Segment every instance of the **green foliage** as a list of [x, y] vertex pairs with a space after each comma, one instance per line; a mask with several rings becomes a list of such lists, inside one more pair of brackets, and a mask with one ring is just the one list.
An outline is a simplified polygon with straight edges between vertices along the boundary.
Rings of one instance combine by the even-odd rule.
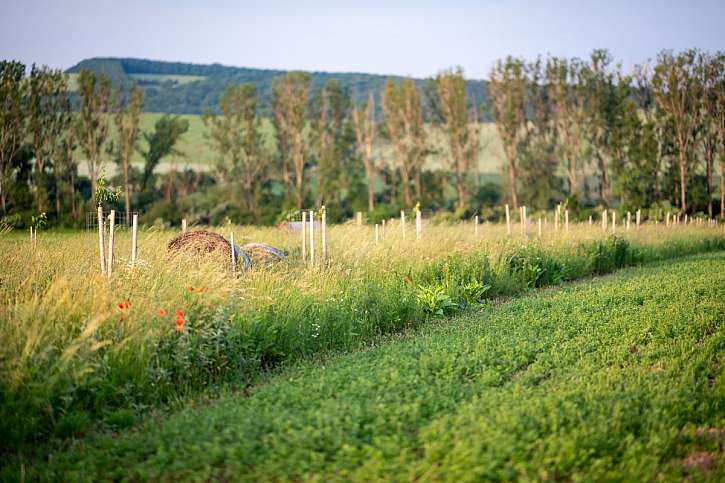
[[432, 286], [418, 286], [418, 290], [416, 294], [416, 300], [426, 314], [439, 317], [452, 314], [459, 310], [459, 305], [452, 300], [450, 296], [446, 293], [445, 287], [441, 285], [436, 285]]
[[102, 173], [98, 179], [96, 185], [95, 198], [99, 206], [102, 206], [115, 203], [121, 198], [122, 194], [121, 189], [117, 187], [107, 186], [106, 183], [105, 174]]
[[47, 216], [45, 212], [38, 215], [31, 215], [30, 226], [37, 230], [39, 228], [41, 229], [46, 227], [47, 223]]

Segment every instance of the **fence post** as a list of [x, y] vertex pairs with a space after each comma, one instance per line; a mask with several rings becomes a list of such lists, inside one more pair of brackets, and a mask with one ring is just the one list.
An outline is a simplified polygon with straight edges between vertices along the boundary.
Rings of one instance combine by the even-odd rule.
[[381, 239], [384, 239], [385, 237], [385, 225], [386, 221], [383, 217], [382, 221], [381, 232]]
[[509, 206], [507, 203], [505, 206], [506, 223], [507, 227], [507, 233], [510, 237], [511, 233], [510, 216], [509, 208]]
[[236, 255], [235, 250], [234, 239], [233, 230], [230, 234], [231, 257], [232, 267], [232, 273], [236, 275], [236, 264], [237, 266], [236, 259]]
[[324, 205], [322, 205], [321, 210], [321, 233], [322, 253], [321, 255], [323, 264], [326, 263], [327, 257], [327, 250], [326, 227], [326, 210]]
[[416, 239], [419, 240], [421, 239], [422, 225], [422, 221], [420, 209], [416, 209]]
[[542, 235], [542, 224], [541, 217], [539, 217], [538, 220], [538, 235], [540, 239]]
[[588, 222], [589, 226], [592, 226], [593, 224], [593, 220], [592, 215], [589, 215]]
[[616, 233], [616, 211], [612, 211], [612, 232], [615, 233]]
[[302, 258], [303, 262], [306, 261], [306, 246], [307, 248], [306, 233], [307, 228], [306, 225], [307, 222], [306, 217], [306, 211], [302, 211]]
[[356, 214], [357, 220], [357, 225], [360, 226], [362, 225], [362, 212], [358, 211]]
[[111, 210], [109, 216], [109, 239], [108, 248], [107, 269], [107, 273], [109, 280], [112, 276], [113, 266], [114, 238], [115, 224], [115, 210]]
[[475, 215], [474, 220], [474, 232], [476, 239], [478, 236], [479, 215]]
[[375, 243], [377, 246], [379, 239], [379, 225], [377, 224], [375, 224]]
[[186, 233], [187, 229], [187, 221], [185, 217], [183, 220], [182, 218], [182, 233]]
[[640, 226], [641, 214], [641, 210], [638, 208], [636, 212], [636, 227], [639, 228]]
[[627, 231], [629, 231], [630, 227], [631, 219], [631, 213], [629, 210], [627, 213], [626, 230]]
[[405, 240], [406, 236], [405, 215], [404, 210], [401, 210], [400, 214], [401, 218], [401, 222], [402, 236], [403, 240]]
[[105, 261], [105, 252], [104, 233], [105, 229], [104, 224], [103, 210], [101, 206], [98, 206], [97, 211], [98, 223], [99, 245], [99, 254], [101, 274], [106, 274]]
[[522, 236], [527, 239], [528, 234], [527, 225], [527, 221], [526, 206], [522, 206], [521, 211], [521, 218], [522, 232]]
[[569, 212], [567, 208], [565, 211], [565, 232], [569, 233]]
[[557, 204], [555, 215], [555, 231], [557, 232], [559, 231], [560, 217], [560, 213], [561, 205], [559, 204]]
[[608, 214], [606, 209], [604, 209], [602, 213], [602, 230], [606, 232], [608, 227]]
[[134, 267], [137, 256], [137, 230], [138, 214], [133, 214], [132, 231], [132, 236], [131, 259], [131, 263]]
[[309, 214], [309, 230], [310, 238], [309, 243], [310, 241], [309, 249], [310, 247], [310, 265], [314, 267], [314, 211], [310, 209]]

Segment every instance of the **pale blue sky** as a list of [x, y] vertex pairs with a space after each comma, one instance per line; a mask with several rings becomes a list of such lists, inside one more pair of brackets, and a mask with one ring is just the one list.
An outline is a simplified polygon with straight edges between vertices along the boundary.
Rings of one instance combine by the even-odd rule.
[[725, 50], [725, 0], [657, 1], [616, 0], [586, 1], [483, 0], [479, 1], [344, 1], [118, 0], [0, 0], [0, 58], [11, 58], [65, 69], [82, 59], [94, 56], [138, 57], [162, 60], [267, 68], [335, 71], [428, 76], [446, 67], [461, 65], [469, 77], [484, 78], [495, 60], [510, 53], [530, 58], [546, 53], [585, 57], [594, 47], [607, 47], [626, 67], [655, 56], [662, 48], [681, 49], [695, 46], [707, 50]]

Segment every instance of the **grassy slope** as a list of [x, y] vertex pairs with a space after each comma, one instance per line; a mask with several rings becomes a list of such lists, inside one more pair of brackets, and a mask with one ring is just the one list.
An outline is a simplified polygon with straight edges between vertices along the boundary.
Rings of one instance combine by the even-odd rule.
[[415, 337], [337, 359], [326, 365], [305, 364], [243, 398], [229, 397], [207, 408], [189, 409], [129, 432], [82, 441], [70, 453], [54, 455], [51, 466], [32, 466], [33, 473], [47, 477], [161, 479], [228, 477], [250, 479], [382, 479], [386, 480], [573, 479], [680, 479], [691, 461], [715, 461], [721, 465], [705, 477], [723, 477], [723, 430], [704, 435], [695, 428], [725, 426], [725, 382], [722, 367], [725, 344], [725, 254], [718, 253], [623, 271], [614, 276], [529, 296], [455, 319], [445, 326], [424, 326]]

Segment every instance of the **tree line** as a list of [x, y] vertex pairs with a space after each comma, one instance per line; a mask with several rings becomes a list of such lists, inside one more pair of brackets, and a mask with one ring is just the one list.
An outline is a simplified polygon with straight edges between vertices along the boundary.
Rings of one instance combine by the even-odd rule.
[[[254, 84], [228, 85], [217, 106], [210, 106], [203, 118], [208, 146], [217, 154], [218, 163], [209, 171], [176, 170], [174, 160], [184, 157], [177, 144], [189, 127], [186, 119], [164, 114], [149, 132], [140, 132], [145, 93], [136, 85], [115, 89], [109, 77], [91, 70], [79, 71], [77, 100], [69, 94], [67, 76], [60, 71], [8, 61], [0, 62], [0, 214], [4, 223], [22, 226], [33, 216], [46, 211], [55, 224], [81, 225], [82, 215], [102, 201], [127, 214], [137, 210], [146, 222], [176, 222], [183, 217], [202, 223], [275, 223], [306, 207], [326, 203], [331, 220], [348, 218], [356, 211], [367, 211], [371, 220], [386, 217], [417, 204], [459, 220], [477, 213], [493, 219], [501, 202], [544, 210], [564, 201], [574, 215], [599, 207], [670, 209], [686, 213], [703, 212], [712, 217], [725, 212], [721, 195], [718, 207], [713, 189], [719, 164], [721, 194], [725, 171], [725, 54], [690, 50], [677, 53], [662, 51], [655, 60], [625, 73], [606, 50], [595, 50], [588, 59], [549, 57], [530, 60], [512, 57], [497, 61], [491, 70], [487, 103], [481, 104], [468, 92], [462, 69], [444, 70], [420, 87], [414, 80], [387, 79], [377, 104], [372, 91], [365, 102], [354, 104], [348, 91], [334, 78], [315, 91], [309, 74], [294, 71], [276, 78], [272, 84], [270, 117], [262, 117]], [[492, 118], [503, 148], [501, 185], [483, 182], [479, 167], [483, 123]], [[435, 152], [447, 162], [437, 170], [425, 169], [425, 159]], [[145, 161], [142, 167], [131, 165], [131, 157], [137, 150]], [[115, 162], [117, 175], [107, 180], [105, 164]], [[89, 176], [78, 176], [80, 163], [84, 161]], [[157, 168], [164, 159], [171, 167], [161, 174]], [[118, 134], [112, 141], [108, 133], [112, 124]], [[445, 143], [432, 143], [432, 136], [442, 136]], [[273, 135], [262, 126], [271, 122]]]

